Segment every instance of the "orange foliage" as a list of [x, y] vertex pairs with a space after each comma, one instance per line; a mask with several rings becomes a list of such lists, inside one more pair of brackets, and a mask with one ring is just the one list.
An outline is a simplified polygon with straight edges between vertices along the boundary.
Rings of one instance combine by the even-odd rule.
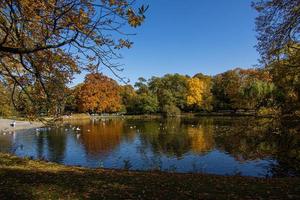
[[110, 113], [119, 111], [121, 108], [121, 98], [119, 94], [119, 90], [120, 90], [119, 86], [116, 81], [99, 73], [94, 73], [86, 76], [84, 84], [80, 88], [77, 94], [77, 100], [79, 108], [79, 111], [84, 112], [101, 113], [106, 112]]

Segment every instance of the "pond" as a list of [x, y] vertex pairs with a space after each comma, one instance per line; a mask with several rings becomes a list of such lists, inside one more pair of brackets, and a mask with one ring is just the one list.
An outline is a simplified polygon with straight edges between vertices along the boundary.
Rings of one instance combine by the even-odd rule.
[[31, 157], [35, 159], [43, 159], [67, 165], [80, 166], [95, 168], [108, 168], [138, 170], [157, 170], [173, 172], [217, 174], [222, 175], [236, 175], [262, 177], [277, 177], [300, 176], [300, 135], [297, 128], [283, 128], [282, 124], [270, 119], [256, 119], [249, 117], [201, 117], [199, 118], [152, 119], [127, 119], [123, 118], [90, 120], [72, 122], [59, 127], [48, 127], [5, 134], [0, 132], [0, 151], [13, 153], [21, 157]]

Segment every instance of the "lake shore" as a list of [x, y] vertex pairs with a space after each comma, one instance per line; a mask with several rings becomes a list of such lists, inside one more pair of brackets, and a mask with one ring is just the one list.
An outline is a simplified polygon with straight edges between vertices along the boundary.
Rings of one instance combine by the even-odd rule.
[[144, 172], [120, 170], [98, 169], [91, 169], [79, 167], [70, 167], [48, 162], [19, 158], [15, 156], [0, 153], [0, 199], [4, 200], [7, 199], [299, 199], [300, 193], [299, 178], [257, 178], [233, 176], [222, 176], [198, 174], [184, 174], [157, 172]]
[[18, 120], [14, 121], [16, 122], [15, 127], [12, 127], [11, 124], [14, 120], [10, 119], [0, 119], [0, 132], [7, 132], [23, 130], [35, 128], [38, 128], [44, 126], [44, 124], [40, 122], [20, 121]]

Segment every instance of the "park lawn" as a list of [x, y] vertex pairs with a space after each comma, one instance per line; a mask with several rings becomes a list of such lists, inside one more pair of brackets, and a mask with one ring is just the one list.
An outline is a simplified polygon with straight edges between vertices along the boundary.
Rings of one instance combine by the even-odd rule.
[[0, 199], [72, 199], [300, 199], [300, 178], [277, 178], [267, 179], [208, 175], [196, 174], [185, 174], [154, 172], [142, 172], [119, 170], [95, 169], [91, 169], [76, 167], [69, 167], [57, 164], [41, 161], [35, 161], [28, 159], [23, 159], [10, 155], [0, 153]]

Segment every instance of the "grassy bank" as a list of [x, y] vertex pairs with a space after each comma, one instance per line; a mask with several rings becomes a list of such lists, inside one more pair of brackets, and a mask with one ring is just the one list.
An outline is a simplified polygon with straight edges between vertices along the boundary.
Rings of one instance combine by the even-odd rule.
[[180, 174], [153, 172], [133, 172], [118, 170], [90, 169], [75, 167], [68, 167], [56, 164], [39, 161], [34, 161], [27, 159], [22, 159], [6, 154], [0, 154], [0, 199], [101, 199], [299, 199], [300, 195], [300, 178], [265, 179], [221, 176], [193, 174]]

